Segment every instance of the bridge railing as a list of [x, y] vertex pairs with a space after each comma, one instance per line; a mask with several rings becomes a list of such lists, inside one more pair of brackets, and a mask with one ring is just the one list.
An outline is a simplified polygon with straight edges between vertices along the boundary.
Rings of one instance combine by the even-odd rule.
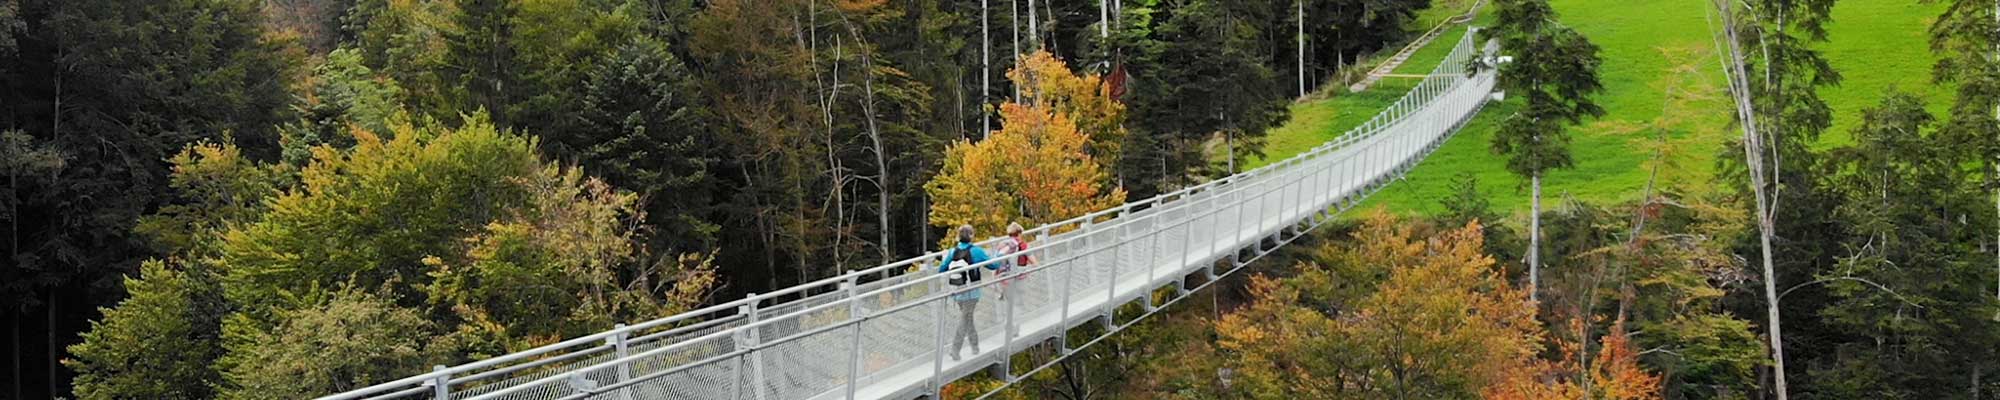
[[[434, 371], [331, 396], [322, 399], [567, 399], [586, 398], [753, 399], [856, 398], [868, 384], [919, 375], [918, 384], [888, 385], [903, 394], [912, 388], [934, 388], [1012, 353], [1019, 343], [1062, 337], [1073, 324], [1095, 318], [1221, 258], [1327, 209], [1327, 205], [1352, 200], [1399, 168], [1406, 168], [1439, 142], [1454, 121], [1411, 121], [1412, 116], [1431, 107], [1477, 107], [1473, 104], [1439, 105], [1440, 98], [1459, 103], [1481, 101], [1483, 91], [1467, 98], [1467, 61], [1477, 55], [1469, 33], [1430, 75], [1382, 113], [1336, 139], [1287, 160], [1228, 177], [1029, 230], [1026, 235], [1042, 238], [1026, 251], [1041, 264], [965, 287], [950, 287], [934, 269], [941, 251], [674, 315], [515, 353]], [[999, 298], [973, 313], [981, 337], [1001, 338], [999, 350], [976, 354], [968, 362], [946, 361], [947, 337], [957, 326], [952, 298], [975, 292]], [[1411, 133], [1384, 137], [1383, 132], [1413, 123], [1432, 124]], [[1005, 260], [999, 256], [974, 269]], [[998, 238], [979, 243], [990, 247]]]

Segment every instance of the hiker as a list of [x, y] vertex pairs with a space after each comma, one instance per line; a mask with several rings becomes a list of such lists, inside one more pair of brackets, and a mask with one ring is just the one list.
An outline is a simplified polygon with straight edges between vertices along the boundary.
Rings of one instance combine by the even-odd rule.
[[1032, 260], [1026, 252], [1031, 243], [1023, 236], [1024, 228], [1017, 222], [1010, 224], [1007, 228], [1007, 237], [1001, 240], [999, 252], [1004, 258], [998, 271], [999, 276], [1008, 277], [999, 284], [999, 298], [1005, 300], [1012, 284], [1023, 278], [1015, 275], [1015, 270], [1019, 269], [1023, 271], [1032, 264]]
[[[953, 286], [962, 286], [975, 285], [984, 278], [981, 269], [968, 267], [985, 263], [990, 259], [985, 250], [974, 244], [974, 228], [969, 225], [963, 225], [958, 228], [958, 241], [955, 247], [949, 250], [938, 267], [939, 273], [953, 273], [946, 281]], [[955, 361], [959, 360], [959, 350], [966, 340], [970, 340], [973, 355], [980, 354], [978, 333], [975, 326], [975, 310], [980, 297], [980, 289], [974, 288], [963, 292], [955, 293], [951, 297], [957, 304], [961, 312], [960, 324], [953, 336], [951, 358]], [[999, 269], [999, 263], [992, 263], [981, 266], [985, 269]]]

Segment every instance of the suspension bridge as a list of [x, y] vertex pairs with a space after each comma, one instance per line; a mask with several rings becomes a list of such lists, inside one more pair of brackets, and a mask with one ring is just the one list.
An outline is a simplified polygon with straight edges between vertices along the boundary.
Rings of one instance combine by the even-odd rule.
[[[376, 399], [493, 400], [654, 399], [743, 400], [908, 399], [936, 396], [945, 384], [984, 370], [1011, 384], [1154, 313], [1301, 236], [1405, 174], [1482, 108], [1496, 84], [1492, 68], [1470, 68], [1472, 60], [1491, 66], [1498, 60], [1496, 44], [1477, 45], [1470, 31], [1429, 74], [1388, 109], [1332, 141], [1284, 161], [1203, 184], [1029, 230], [1026, 235], [1038, 239], [1025, 251], [1040, 263], [964, 286], [951, 286], [935, 267], [941, 251], [656, 320], [638, 323], [529, 350], [455, 366], [321, 398], [325, 400]], [[961, 359], [947, 358], [948, 334], [959, 330], [960, 312], [950, 296], [970, 290], [985, 291], [974, 317], [980, 350]], [[1017, 354], [1037, 349], [1056, 355], [1024, 371], [1013, 370]], [[1092, 337], [1071, 337], [1073, 329], [1097, 323], [1105, 327]], [[1119, 309], [1140, 311], [1119, 323]], [[972, 269], [1007, 259], [999, 256]]]

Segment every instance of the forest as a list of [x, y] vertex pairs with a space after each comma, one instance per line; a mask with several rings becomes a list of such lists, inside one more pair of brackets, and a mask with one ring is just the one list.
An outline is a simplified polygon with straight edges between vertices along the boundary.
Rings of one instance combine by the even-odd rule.
[[[1503, 93], [1432, 159], [1359, 208], [1214, 287], [1014, 383], [981, 375], [948, 384], [936, 397], [1023, 399], [1789, 399], [2000, 399], [2000, 5], [1983, 0], [1688, 0], [1642, 5], [1602, 0], [745, 0], [0, 0], [0, 223], [8, 227], [0, 273], [1, 399], [298, 399], [332, 394], [926, 254], [950, 244], [960, 224], [997, 237], [1012, 223], [1036, 227], [1201, 184], [1293, 156], [1361, 123], [1411, 86], [1396, 74], [1436, 66], [1439, 51], [1464, 34], [1495, 43], [1512, 61], [1495, 64]], [[1898, 40], [1898, 57], [1849, 51]], [[1379, 67], [1390, 75], [1371, 89], [1349, 89]]]

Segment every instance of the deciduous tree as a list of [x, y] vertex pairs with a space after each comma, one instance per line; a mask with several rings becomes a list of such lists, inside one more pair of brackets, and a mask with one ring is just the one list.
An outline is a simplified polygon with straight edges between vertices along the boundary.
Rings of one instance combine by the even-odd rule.
[[933, 197], [931, 222], [940, 226], [970, 224], [984, 232], [1003, 232], [1010, 221], [1033, 225], [1060, 221], [1123, 203], [1126, 194], [1123, 189], [1109, 186], [1108, 175], [1086, 150], [1087, 139], [1069, 118], [1050, 109], [1009, 103], [1002, 106], [1003, 129], [980, 143], [961, 142], [948, 150], [943, 170], [926, 187]]

